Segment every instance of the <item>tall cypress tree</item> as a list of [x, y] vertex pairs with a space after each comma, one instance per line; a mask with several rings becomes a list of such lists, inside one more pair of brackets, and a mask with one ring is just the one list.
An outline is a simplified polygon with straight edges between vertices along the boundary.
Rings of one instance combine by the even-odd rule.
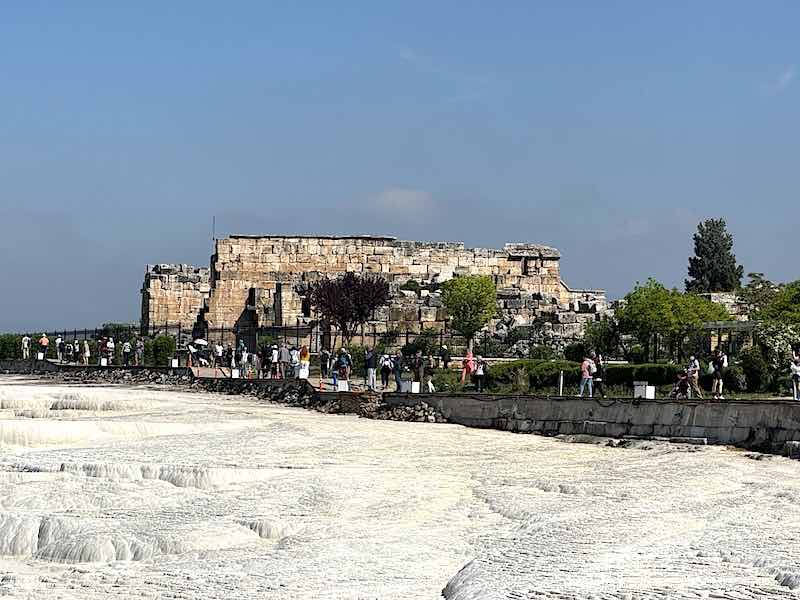
[[744, 268], [736, 263], [736, 258], [733, 252], [733, 237], [726, 229], [726, 221], [721, 218], [707, 220], [698, 224], [698, 229], [694, 237], [694, 256], [689, 258], [688, 277], [685, 282], [686, 290], [694, 293], [727, 291], [733, 291], [740, 287]]

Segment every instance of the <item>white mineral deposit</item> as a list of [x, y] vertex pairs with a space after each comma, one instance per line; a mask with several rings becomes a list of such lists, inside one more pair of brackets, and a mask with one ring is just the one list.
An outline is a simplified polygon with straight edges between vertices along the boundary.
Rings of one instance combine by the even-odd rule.
[[369, 420], [270, 405], [249, 398], [151, 389], [54, 385], [0, 377], [0, 595], [28, 599], [162, 598], [377, 599], [414, 598], [464, 600], [519, 598], [597, 599], [710, 598], [736, 600], [800, 597], [800, 463], [779, 457], [763, 456], [728, 448], [644, 444], [624, 449], [458, 426]]

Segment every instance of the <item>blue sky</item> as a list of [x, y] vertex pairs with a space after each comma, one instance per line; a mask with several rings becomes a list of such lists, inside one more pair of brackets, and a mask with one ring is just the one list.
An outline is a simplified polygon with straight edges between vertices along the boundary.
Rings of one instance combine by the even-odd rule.
[[0, 249], [6, 267], [0, 303], [0, 329], [88, 326], [108, 320], [137, 320], [144, 264], [156, 262], [209, 263], [212, 215], [216, 215], [218, 233], [381, 233], [408, 239], [464, 240], [469, 246], [491, 246], [514, 240], [547, 243], [563, 251], [563, 277], [573, 287], [604, 287], [616, 298], [650, 275], [669, 285], [682, 285], [696, 222], [706, 217], [726, 217], [745, 271], [762, 271], [778, 281], [799, 277], [790, 253], [798, 227], [799, 92], [798, 81], [800, 4], [789, 2], [357, 2], [294, 3], [286, 2], [28, 2], [5, 5], [0, 26]]

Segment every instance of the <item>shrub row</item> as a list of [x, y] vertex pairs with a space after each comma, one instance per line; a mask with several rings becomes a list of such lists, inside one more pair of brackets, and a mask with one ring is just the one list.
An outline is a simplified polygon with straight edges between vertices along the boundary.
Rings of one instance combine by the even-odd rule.
[[[580, 383], [580, 363], [571, 361], [518, 360], [492, 366], [487, 377], [490, 388], [509, 386], [534, 390], [557, 389], [560, 372], [564, 372], [564, 386], [574, 386]], [[608, 386], [632, 386], [634, 381], [646, 381], [651, 385], [661, 386], [673, 384], [682, 368], [676, 365], [666, 364], [628, 364], [624, 365], [608, 365], [604, 382]]]

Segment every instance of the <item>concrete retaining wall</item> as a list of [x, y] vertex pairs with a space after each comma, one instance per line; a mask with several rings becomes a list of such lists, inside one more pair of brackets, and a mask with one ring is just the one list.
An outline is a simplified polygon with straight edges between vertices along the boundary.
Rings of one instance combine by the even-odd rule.
[[765, 400], [689, 401], [623, 399], [599, 399], [547, 397], [475, 395], [415, 395], [394, 393], [384, 395], [384, 401], [391, 405], [411, 406], [423, 402], [438, 409], [449, 422], [475, 427], [547, 434], [586, 434], [611, 437], [638, 436], [707, 438], [709, 443], [727, 444], [770, 451], [780, 451], [788, 440], [800, 440], [800, 402]]

